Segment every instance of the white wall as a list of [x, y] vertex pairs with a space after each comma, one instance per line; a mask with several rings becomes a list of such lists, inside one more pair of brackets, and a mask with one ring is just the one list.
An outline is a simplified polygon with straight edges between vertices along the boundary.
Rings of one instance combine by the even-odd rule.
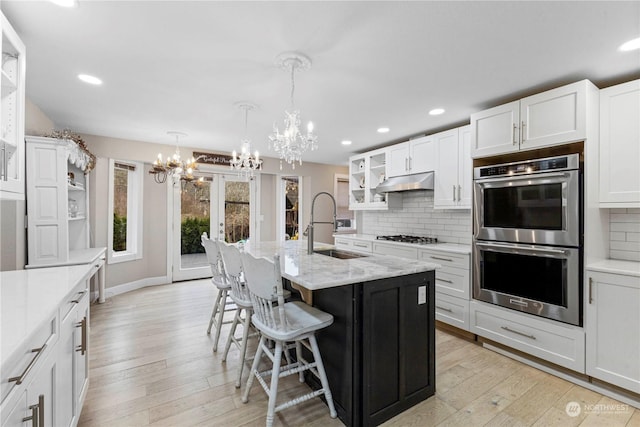
[[437, 237], [439, 242], [471, 244], [472, 236], [471, 210], [433, 210], [433, 191], [410, 191], [402, 193], [402, 207], [385, 211], [366, 211], [362, 212], [360, 221], [359, 232], [364, 234], [379, 235], [405, 234], [432, 237]]

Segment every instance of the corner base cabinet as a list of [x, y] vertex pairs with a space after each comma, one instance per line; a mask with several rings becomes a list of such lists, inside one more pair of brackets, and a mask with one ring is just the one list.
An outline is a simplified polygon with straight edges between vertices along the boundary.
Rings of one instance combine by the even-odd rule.
[[639, 394], [640, 392], [640, 277], [631, 275], [613, 274], [587, 270], [588, 282], [585, 290], [586, 348], [586, 373], [591, 376]]
[[[361, 426], [378, 425], [433, 395], [435, 391], [435, 320], [434, 316], [435, 300], [434, 271], [421, 273], [313, 291], [313, 305], [334, 315], [334, 323], [318, 333], [318, 341], [338, 416], [348, 426]], [[316, 377], [310, 376], [306, 380], [314, 387], [320, 387], [314, 381]]]

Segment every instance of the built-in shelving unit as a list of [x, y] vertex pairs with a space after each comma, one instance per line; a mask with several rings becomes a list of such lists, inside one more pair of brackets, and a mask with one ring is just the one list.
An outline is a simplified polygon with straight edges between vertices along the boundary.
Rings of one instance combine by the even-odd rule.
[[392, 207], [400, 206], [401, 201], [401, 195], [394, 193], [377, 193], [376, 189], [377, 185], [383, 181], [387, 175], [387, 149], [380, 149], [350, 157], [349, 162], [350, 191], [349, 208], [352, 210], [386, 210]]
[[4, 15], [0, 14], [1, 41], [2, 51], [0, 75], [0, 97], [1, 101], [0, 114], [0, 199], [24, 199], [25, 189], [25, 147], [24, 143], [25, 113], [25, 71], [26, 65], [24, 45]]

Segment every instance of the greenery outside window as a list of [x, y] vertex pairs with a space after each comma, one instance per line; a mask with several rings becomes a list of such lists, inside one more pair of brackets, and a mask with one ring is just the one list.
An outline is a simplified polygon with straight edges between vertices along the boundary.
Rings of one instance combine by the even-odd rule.
[[109, 207], [108, 238], [108, 263], [114, 263], [133, 260], [142, 258], [142, 221], [143, 177], [144, 167], [142, 163], [109, 159]]

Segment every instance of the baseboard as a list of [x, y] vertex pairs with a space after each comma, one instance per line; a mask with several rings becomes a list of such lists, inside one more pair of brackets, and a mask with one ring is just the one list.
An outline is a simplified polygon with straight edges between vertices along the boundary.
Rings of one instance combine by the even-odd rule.
[[[114, 296], [146, 287], [153, 286], [169, 284], [171, 283], [171, 279], [167, 276], [158, 276], [143, 279], [115, 286], [106, 288], [105, 291], [106, 295], [106, 299]], [[97, 292], [93, 292], [92, 296], [94, 301], [97, 300], [98, 294]]]
[[509, 349], [498, 344], [495, 345], [491, 342], [482, 340], [482, 346], [486, 348], [540, 370], [601, 394], [607, 396], [634, 407], [640, 409], [640, 397], [634, 393], [619, 388], [609, 384], [600, 382], [585, 375], [576, 373], [561, 367], [555, 367], [547, 362], [535, 360], [529, 357], [523, 356], [514, 352]]

